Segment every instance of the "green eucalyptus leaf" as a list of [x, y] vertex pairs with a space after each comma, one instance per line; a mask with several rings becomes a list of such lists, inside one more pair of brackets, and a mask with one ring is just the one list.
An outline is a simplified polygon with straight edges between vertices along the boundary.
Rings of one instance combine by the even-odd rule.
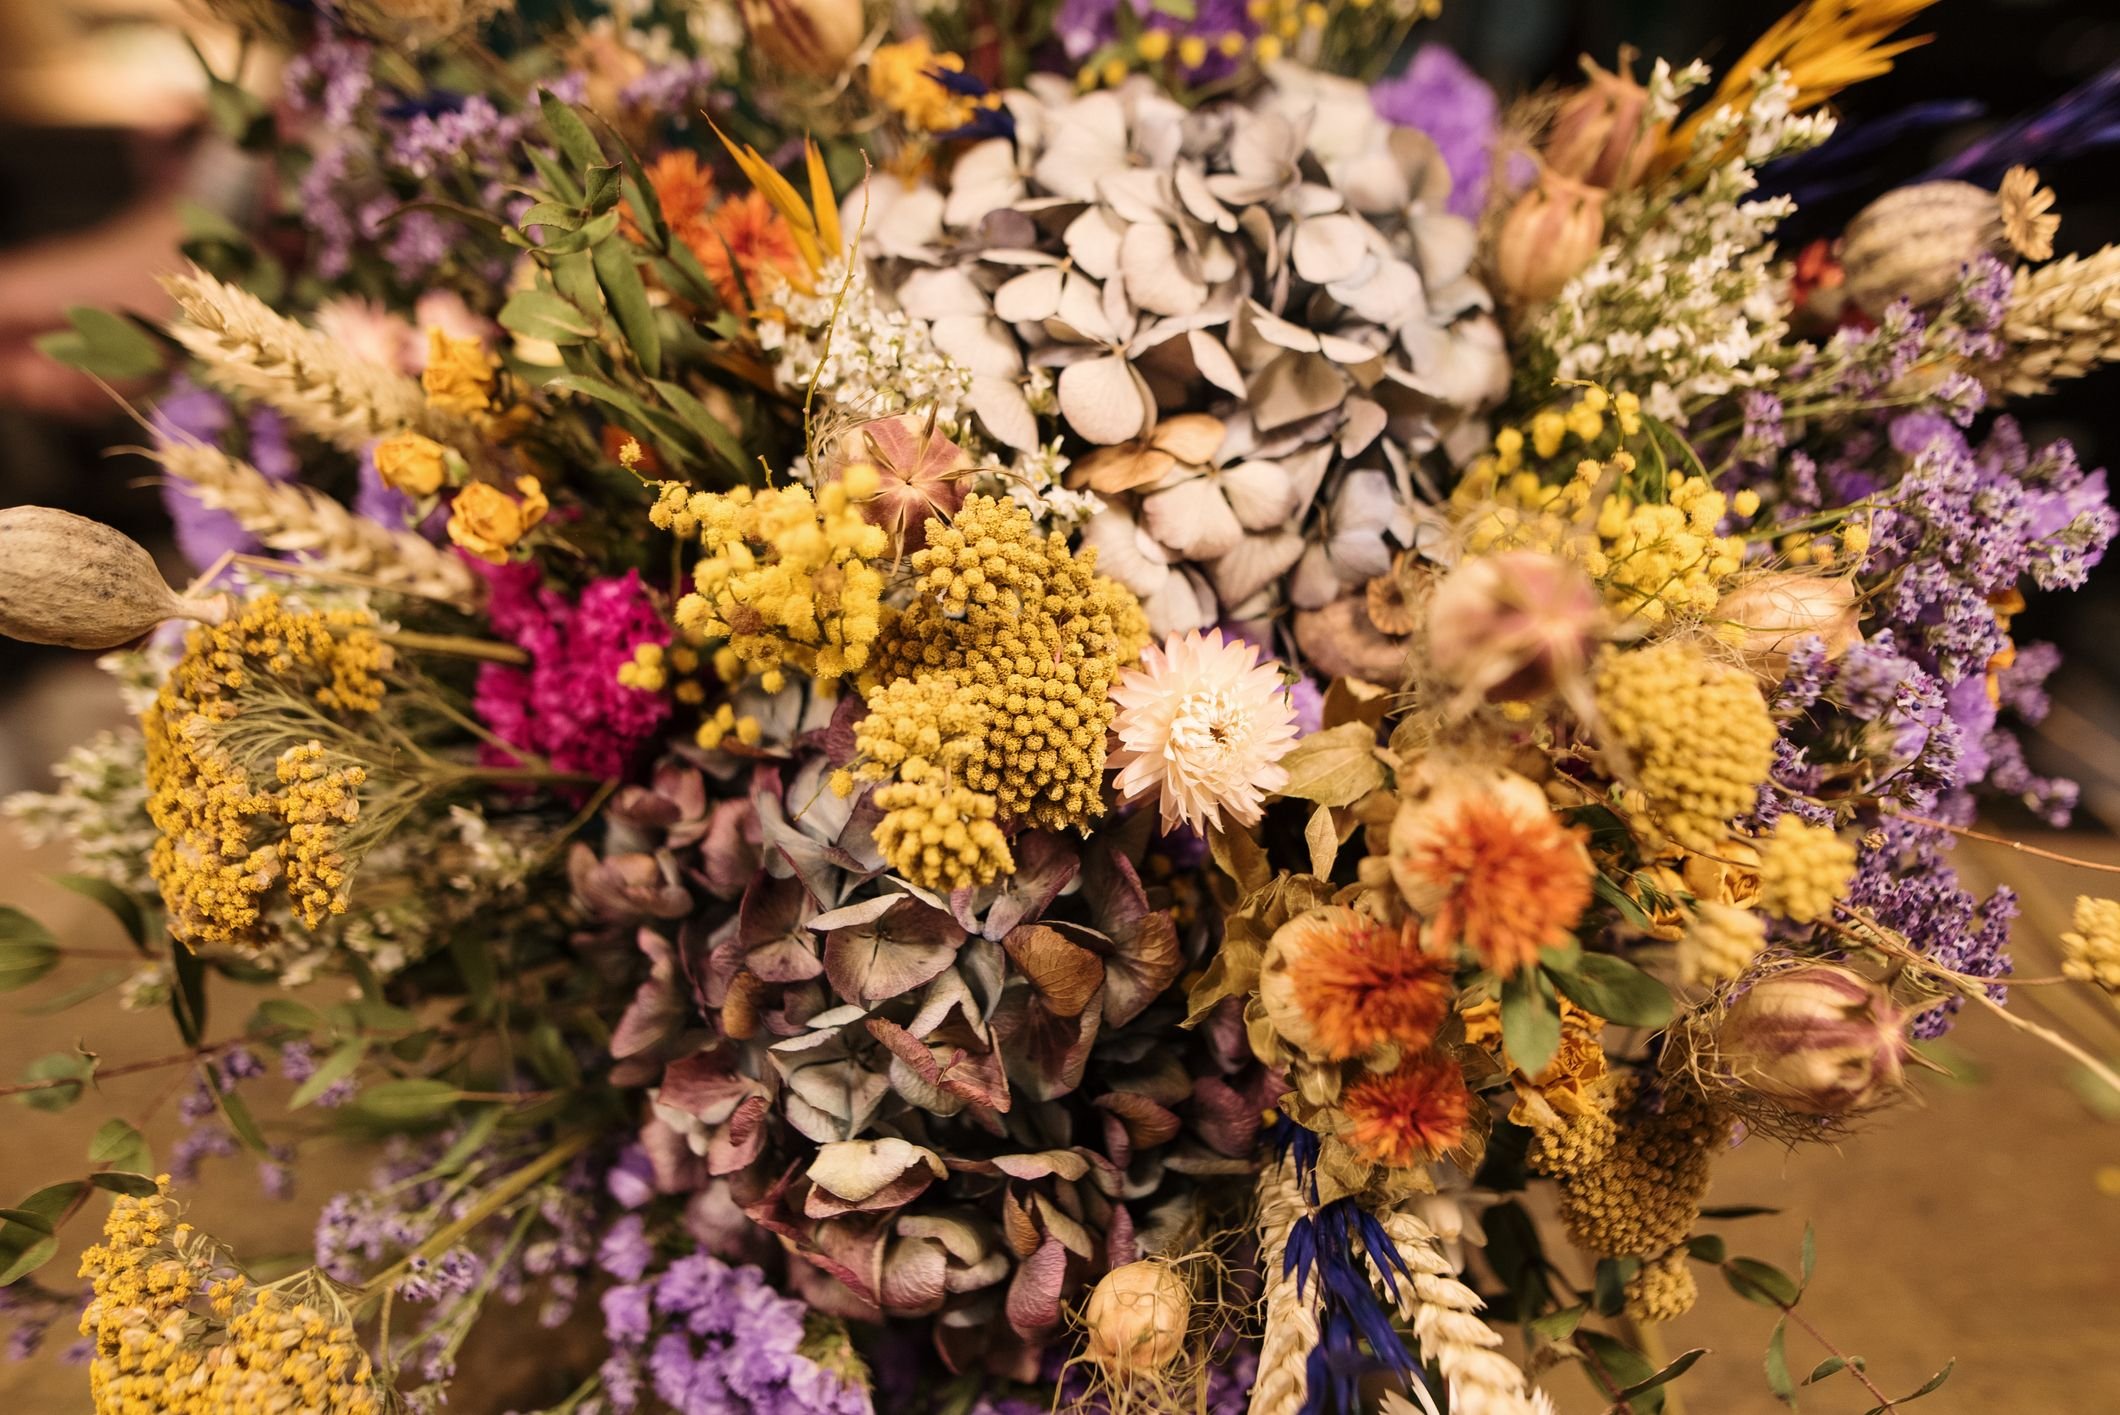
[[1754, 1259], [1740, 1257], [1731, 1259], [1721, 1266], [1731, 1287], [1741, 1296], [1760, 1305], [1785, 1309], [1796, 1304], [1801, 1294], [1798, 1284], [1784, 1272], [1773, 1265]]
[[1636, 1399], [1684, 1374], [1707, 1353], [1707, 1348], [1694, 1348], [1682, 1353], [1662, 1368], [1647, 1378], [1627, 1386], [1618, 1393], [1617, 1401], [1626, 1402]]
[[157, 1193], [160, 1188], [156, 1180], [144, 1174], [128, 1171], [114, 1170], [90, 1175], [89, 1183], [99, 1189], [133, 1197], [144, 1197]]
[[1719, 1235], [1695, 1235], [1687, 1240], [1689, 1255], [1696, 1260], [1717, 1265], [1723, 1262], [1727, 1254], [1725, 1242]]
[[1776, 1322], [1763, 1359], [1763, 1368], [1770, 1391], [1793, 1410], [1797, 1407], [1796, 1389], [1788, 1368], [1785, 1347], [1786, 1317]]
[[[1575, 1343], [1594, 1359], [1597, 1366], [1614, 1386], [1624, 1388], [1653, 1380], [1657, 1372], [1653, 1364], [1632, 1348], [1606, 1334], [1585, 1329], [1575, 1333]], [[1653, 1384], [1645, 1387], [1632, 1406], [1637, 1415], [1651, 1415], [1664, 1407], [1664, 1394], [1662, 1388]], [[1600, 1381], [1599, 1388], [1603, 1392], [1607, 1387]]]
[[1587, 1303], [1578, 1303], [1568, 1307], [1533, 1319], [1524, 1324], [1527, 1329], [1549, 1340], [1557, 1341], [1565, 1339], [1574, 1333], [1591, 1310]]
[[4, 1266], [0, 1266], [0, 1287], [5, 1287], [35, 1271], [55, 1256], [58, 1250], [57, 1237], [40, 1237], [10, 1254], [6, 1248], [0, 1248], [0, 1259], [5, 1259]]
[[93, 1163], [105, 1166], [112, 1170], [136, 1174], [150, 1174], [154, 1173], [151, 1152], [143, 1136], [133, 1125], [121, 1118], [112, 1118], [104, 1123], [93, 1136], [88, 1151], [88, 1159]]
[[1900, 1398], [1889, 1406], [1880, 1406], [1872, 1409], [1865, 1415], [1884, 1415], [1889, 1410], [1912, 1402], [1932, 1393], [1943, 1386], [1955, 1369], [1955, 1357], [1920, 1387], [1906, 1396]]
[[1619, 1025], [1654, 1028], [1668, 1024], [1676, 1010], [1668, 988], [1630, 963], [1611, 954], [1577, 953], [1571, 957], [1561, 950], [1548, 950], [1542, 964], [1562, 995], [1598, 1016]]
[[1561, 1024], [1552, 982], [1541, 968], [1522, 968], [1503, 985], [1500, 1008], [1505, 1050], [1512, 1066], [1528, 1075], [1538, 1075], [1551, 1060], [1560, 1042]]
[[54, 1112], [67, 1109], [81, 1098], [95, 1071], [95, 1057], [80, 1053], [54, 1053], [36, 1059], [24, 1070], [23, 1079], [29, 1082], [63, 1082], [22, 1093], [17, 1098], [32, 1108]]
[[197, 1046], [203, 1037], [208, 1015], [204, 963], [192, 949], [180, 943], [172, 947], [170, 955], [174, 985], [171, 990], [171, 1007], [181, 1035], [187, 1045]]
[[1803, 1381], [1802, 1385], [1809, 1385], [1822, 1380], [1840, 1371], [1848, 1365], [1846, 1358], [1835, 1355], [1822, 1360]]
[[[0, 992], [14, 991], [32, 985], [56, 969], [61, 957], [58, 946], [48, 939], [42, 942], [26, 939], [0, 941]], [[0, 913], [20, 914], [13, 910], [0, 910]]]

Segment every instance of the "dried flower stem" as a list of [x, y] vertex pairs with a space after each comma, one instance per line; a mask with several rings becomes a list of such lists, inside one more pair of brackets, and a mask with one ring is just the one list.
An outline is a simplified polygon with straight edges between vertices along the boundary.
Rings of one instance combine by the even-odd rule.
[[1902, 811], [1895, 813], [1895, 817], [1919, 825], [1940, 829], [1963, 838], [2006, 847], [2015, 852], [2098, 872], [2120, 873], [2120, 864], [2094, 861], [2036, 847], [2014, 839]]
[[[1503, 1337], [1477, 1315], [1485, 1302], [1458, 1278], [1430, 1226], [1410, 1211], [1391, 1211], [1376, 1215], [1412, 1277], [1398, 1279], [1399, 1313], [1412, 1327], [1424, 1357], [1436, 1364], [1448, 1385], [1451, 1410], [1469, 1415], [1531, 1415], [1533, 1409], [1526, 1375], [1499, 1350]], [[1371, 1272], [1382, 1288], [1382, 1274]]]
[[354, 513], [334, 500], [299, 484], [273, 482], [250, 464], [204, 444], [169, 443], [153, 453], [171, 474], [188, 485], [208, 507], [225, 511], [269, 547], [311, 555], [326, 569], [362, 574], [391, 589], [419, 594], [467, 609], [481, 598], [481, 583], [461, 561], [414, 534], [394, 530]]
[[1302, 1294], [1295, 1274], [1285, 1269], [1285, 1251], [1293, 1226], [1306, 1210], [1292, 1162], [1284, 1160], [1260, 1174], [1257, 1189], [1257, 1219], [1264, 1284], [1265, 1329], [1248, 1415], [1296, 1415], [1307, 1401], [1307, 1359], [1322, 1339], [1313, 1299]]
[[400, 630], [381, 632], [380, 637], [387, 642], [409, 649], [510, 665], [527, 665], [532, 657], [524, 650], [513, 645], [468, 636], [431, 634]]

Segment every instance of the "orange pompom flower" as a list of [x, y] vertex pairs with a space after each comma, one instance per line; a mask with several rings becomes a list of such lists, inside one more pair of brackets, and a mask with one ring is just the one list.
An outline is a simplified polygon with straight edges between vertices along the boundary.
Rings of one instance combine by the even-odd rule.
[[[700, 255], [704, 247], [714, 241], [708, 222], [708, 207], [716, 189], [713, 172], [702, 165], [696, 152], [686, 149], [676, 149], [658, 156], [644, 171], [664, 221], [673, 236]], [[621, 229], [627, 238], [639, 243], [643, 238], [630, 203], [621, 205]]]
[[1535, 783], [1506, 771], [1464, 774], [1447, 780], [1426, 796], [1402, 804], [1390, 834], [1390, 861], [1393, 875], [1409, 905], [1431, 923], [1430, 945], [1449, 948], [1462, 941], [1486, 967], [1503, 978], [1536, 961], [1540, 949], [1565, 943], [1592, 894], [1592, 869], [1581, 830], [1562, 824]]
[[747, 312], [746, 290], [753, 298], [760, 294], [768, 270], [784, 276], [806, 278], [808, 272], [787, 223], [764, 194], [753, 191], [721, 201], [708, 220], [709, 232], [693, 251], [719, 295], [730, 308]]
[[1421, 949], [1417, 922], [1395, 927], [1343, 906], [1320, 906], [1289, 920], [1273, 935], [1261, 973], [1260, 999], [1276, 1029], [1292, 1044], [1321, 1059], [1340, 1060], [1361, 1056], [1388, 1042], [1413, 1052], [1429, 1045], [1449, 1011], [1453, 993], [1449, 964]]
[[1346, 1140], [1357, 1153], [1375, 1162], [1400, 1169], [1440, 1156], [1464, 1142], [1472, 1098], [1457, 1064], [1445, 1054], [1431, 1053], [1406, 1061], [1395, 1071], [1362, 1079], [1343, 1090], [1339, 1105], [1351, 1124]]

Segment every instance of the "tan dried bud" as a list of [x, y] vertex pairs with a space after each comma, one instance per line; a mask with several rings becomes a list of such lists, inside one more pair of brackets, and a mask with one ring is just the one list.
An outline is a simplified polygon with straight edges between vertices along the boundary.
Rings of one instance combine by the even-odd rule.
[[828, 78], [838, 74], [858, 50], [866, 33], [866, 18], [861, 0], [741, 0], [741, 11], [751, 37], [768, 60], [783, 69], [813, 78]]
[[1982, 255], [1999, 253], [2006, 245], [2002, 206], [1995, 193], [1969, 183], [1948, 180], [1921, 183], [1895, 189], [1874, 200], [1847, 225], [1839, 252], [1847, 296], [1873, 317], [1902, 297], [1917, 307], [1938, 306], [1957, 288], [1963, 266]]
[[230, 611], [227, 596], [187, 597], [170, 589], [146, 549], [110, 526], [54, 508], [21, 506], [0, 511], [0, 633], [28, 642], [91, 650], [113, 649], [141, 637], [169, 619], [182, 618], [210, 624], [222, 622]]
[[1737, 650], [1751, 667], [1768, 678], [1779, 679], [1787, 668], [1790, 652], [1809, 636], [1822, 639], [1828, 659], [1838, 657], [1862, 642], [1856, 586], [1851, 578], [1778, 571], [1746, 580], [1720, 597], [1715, 612], [1721, 638]]
[[1903, 1086], [1903, 1062], [1910, 1048], [1903, 1032], [1904, 1015], [1877, 984], [1837, 964], [1815, 964], [1773, 973], [1754, 984], [1731, 1008], [1721, 1026], [1717, 1048], [1720, 1065], [1729, 1080], [1793, 1110], [1814, 1115], [1848, 1115], [1887, 1100]]
[[1184, 1349], [1192, 1306], [1186, 1283], [1170, 1265], [1152, 1259], [1123, 1264], [1106, 1274], [1094, 1287], [1085, 1311], [1089, 1356], [1111, 1372], [1149, 1372], [1168, 1366]]
[[1629, 60], [1623, 59], [1620, 72], [1607, 71], [1585, 55], [1581, 62], [1588, 81], [1563, 101], [1542, 152], [1547, 167], [1561, 175], [1610, 191], [1625, 191], [1638, 183], [1660, 145], [1650, 134], [1648, 91], [1631, 77]]
[[1470, 702], [1483, 697], [1497, 702], [1540, 697], [1583, 671], [1603, 609], [1598, 591], [1579, 566], [1542, 552], [1519, 550], [1467, 558], [1440, 581], [1428, 603], [1425, 651], [1429, 668]]
[[1543, 172], [1537, 185], [1520, 197], [1504, 219], [1496, 244], [1495, 267], [1500, 283], [1511, 299], [1520, 304], [1550, 301], [1595, 258], [1603, 234], [1606, 191], [1550, 170]]

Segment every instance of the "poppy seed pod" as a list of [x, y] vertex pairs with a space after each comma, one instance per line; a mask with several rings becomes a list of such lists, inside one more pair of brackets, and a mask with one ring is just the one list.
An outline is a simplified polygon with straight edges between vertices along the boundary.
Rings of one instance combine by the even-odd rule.
[[111, 649], [139, 638], [169, 619], [182, 618], [212, 624], [225, 620], [229, 609], [227, 596], [183, 597], [169, 587], [146, 549], [110, 526], [54, 508], [19, 506], [0, 511], [0, 633], [28, 642], [91, 650]]
[[862, 0], [741, 0], [741, 11], [750, 35], [767, 58], [778, 67], [812, 78], [828, 78], [838, 74], [859, 48], [867, 30]]
[[1595, 258], [1603, 233], [1606, 191], [1547, 169], [1535, 187], [1520, 197], [1506, 216], [1497, 239], [1495, 265], [1500, 284], [1513, 301], [1523, 304], [1550, 301]]
[[1905, 298], [1918, 308], [1941, 304], [1957, 286], [1963, 266], [1981, 256], [2004, 250], [2006, 240], [2001, 203], [1995, 193], [1966, 182], [1945, 180], [1921, 183], [1892, 190], [1869, 204], [1846, 227], [1839, 254], [1847, 295], [1868, 314], [1878, 316], [1896, 299]]
[[1793, 1110], [1819, 1116], [1849, 1115], [1882, 1103], [1903, 1086], [1903, 1061], [1910, 1048], [1903, 1031], [1904, 1014], [1877, 984], [1843, 967], [1818, 963], [1771, 974], [1752, 986], [1731, 1008], [1720, 1027], [1717, 1048], [1721, 1069], [1730, 1081]]
[[1651, 137], [1647, 120], [1649, 93], [1629, 75], [1625, 61], [1620, 72], [1610, 72], [1586, 57], [1581, 61], [1588, 81], [1562, 103], [1543, 150], [1546, 167], [1562, 175], [1610, 191], [1624, 191], [1636, 185], [1660, 145]]
[[1183, 1352], [1193, 1303], [1184, 1281], [1173, 1268], [1162, 1262], [1144, 1260], [1125, 1264], [1107, 1273], [1094, 1287], [1085, 1311], [1089, 1355], [1109, 1372], [1146, 1372], [1165, 1368]]

